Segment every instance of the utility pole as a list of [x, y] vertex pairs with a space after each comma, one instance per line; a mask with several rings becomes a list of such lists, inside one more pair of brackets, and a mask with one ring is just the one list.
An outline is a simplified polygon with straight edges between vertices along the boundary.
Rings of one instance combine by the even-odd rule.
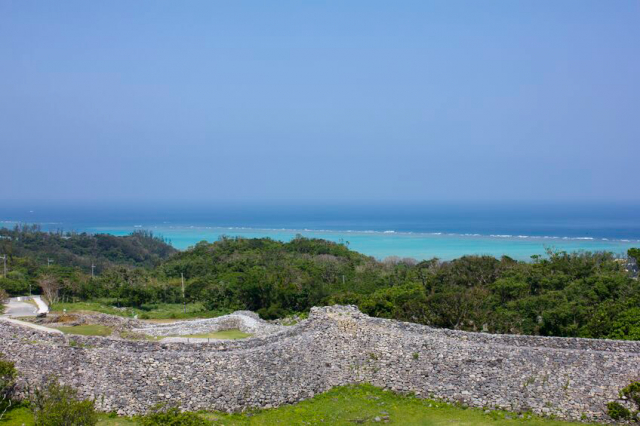
[[185, 290], [184, 279], [184, 275], [185, 274], [181, 273], [181, 277], [182, 289], [183, 303], [184, 313], [186, 316], [186, 307]]
[[93, 281], [94, 277], [94, 272], [95, 266], [92, 262], [91, 269], [91, 278]]
[[6, 278], [7, 274], [7, 256], [6, 254], [1, 257], [3, 260], [3, 278]]

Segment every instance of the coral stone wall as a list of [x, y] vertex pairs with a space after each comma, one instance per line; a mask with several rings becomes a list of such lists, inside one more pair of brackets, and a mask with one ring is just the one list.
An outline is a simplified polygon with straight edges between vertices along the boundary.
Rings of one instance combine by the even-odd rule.
[[432, 397], [461, 402], [471, 406], [523, 410], [570, 419], [608, 420], [604, 410], [606, 402], [616, 398], [619, 390], [630, 382], [640, 378], [640, 342], [631, 342], [480, 334], [434, 329], [426, 326], [368, 317], [352, 307], [313, 308], [308, 320], [275, 334], [241, 341], [190, 344], [186, 343], [139, 342], [94, 337], [54, 335], [0, 321], [0, 350], [17, 363], [25, 381], [36, 382], [50, 374], [58, 374], [64, 382], [77, 387], [84, 396], [96, 398], [101, 409], [129, 414], [143, 412], [158, 402], [175, 403], [188, 410], [209, 409], [235, 411], [251, 407], [271, 407], [303, 400], [337, 385], [365, 382], [397, 391], [411, 391], [422, 397]]
[[176, 336], [196, 334], [202, 334], [231, 329], [236, 329], [257, 336], [262, 336], [274, 333], [282, 330], [283, 326], [268, 323], [260, 319], [258, 315], [250, 311], [236, 311], [234, 313], [215, 318], [185, 321], [180, 321], [164, 324], [144, 324], [144, 326], [133, 327], [131, 331], [151, 336]]

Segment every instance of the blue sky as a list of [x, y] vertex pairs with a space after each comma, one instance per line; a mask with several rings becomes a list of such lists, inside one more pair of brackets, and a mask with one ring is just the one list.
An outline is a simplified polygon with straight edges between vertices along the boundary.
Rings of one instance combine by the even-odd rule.
[[342, 2], [296, 1], [211, 1], [165, 2], [159, 1], [57, 2], [0, 0], [0, 201], [63, 200], [336, 201], [397, 201], [524, 200], [639, 201], [638, 168], [640, 153], [640, 5], [639, 1], [350, 1]]

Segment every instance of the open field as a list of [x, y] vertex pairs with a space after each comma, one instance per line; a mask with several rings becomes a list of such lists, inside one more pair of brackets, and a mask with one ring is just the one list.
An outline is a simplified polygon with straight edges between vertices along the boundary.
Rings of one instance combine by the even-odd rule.
[[90, 324], [90, 325], [64, 326], [55, 327], [66, 334], [82, 335], [87, 336], [108, 336], [112, 334], [112, 329], [109, 327], [101, 325]]
[[[333, 425], [382, 424], [436, 426], [452, 425], [477, 426], [529, 425], [534, 426], [563, 426], [585, 424], [565, 422], [533, 416], [527, 413], [517, 414], [500, 411], [486, 412], [482, 410], [465, 408], [430, 400], [425, 400], [381, 390], [370, 385], [339, 387], [300, 403], [275, 409], [254, 411], [241, 414], [209, 413], [200, 413], [201, 417], [210, 421], [214, 425], [313, 425], [320, 424]], [[27, 407], [22, 407], [11, 412], [5, 421], [0, 423], [8, 426], [33, 425], [33, 420]], [[103, 415], [98, 425], [102, 426], [131, 425], [141, 424], [134, 419]]]

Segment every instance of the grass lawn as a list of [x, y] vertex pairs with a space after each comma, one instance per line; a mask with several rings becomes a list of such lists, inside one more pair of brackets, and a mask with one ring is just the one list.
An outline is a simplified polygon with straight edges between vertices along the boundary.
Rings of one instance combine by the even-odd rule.
[[63, 303], [57, 303], [51, 306], [52, 313], [61, 313], [65, 308], [67, 313], [85, 311], [97, 312], [131, 318], [138, 314], [138, 319], [179, 319], [202, 318], [210, 318], [220, 316], [231, 312], [222, 310], [210, 311], [207, 310], [202, 303], [190, 303], [186, 305], [186, 313], [185, 308], [182, 304], [161, 304], [145, 305], [141, 308], [116, 308], [117, 300], [113, 299], [99, 299], [89, 302]]
[[7, 425], [23, 425], [29, 426], [34, 424], [33, 417], [29, 409], [25, 407], [19, 407], [11, 410], [5, 413], [4, 417], [0, 420], [0, 424]]
[[60, 326], [56, 328], [66, 334], [71, 334], [89, 336], [110, 336], [112, 333], [112, 329], [109, 327], [101, 325], [79, 325], [77, 326]]
[[[338, 387], [301, 403], [269, 410], [259, 410], [244, 414], [200, 413], [202, 417], [211, 421], [213, 425], [320, 425], [384, 424], [385, 419], [390, 424], [400, 425], [441, 426], [461, 425], [466, 426], [507, 426], [511, 425], [554, 426], [585, 425], [582, 423], [572, 423], [542, 418], [526, 414], [521, 418], [516, 414], [499, 411], [492, 411], [486, 414], [481, 409], [467, 409], [444, 403], [400, 395], [368, 385]], [[0, 423], [10, 425], [32, 425], [33, 421], [28, 410], [24, 407], [12, 411], [6, 421]], [[97, 425], [103, 426], [136, 425], [135, 420], [123, 418], [110, 418], [104, 414]], [[376, 416], [380, 421], [376, 423]]]
[[174, 336], [176, 337], [199, 338], [222, 339], [232, 340], [239, 339], [247, 338], [252, 336], [252, 334], [242, 332], [238, 329], [232, 329], [209, 333], [201, 334], [194, 334], [190, 335]]
[[[528, 415], [521, 419], [515, 414], [495, 411], [485, 414], [481, 409], [467, 409], [440, 402], [419, 399], [414, 397], [400, 395], [368, 385], [360, 385], [335, 388], [304, 402], [271, 410], [262, 410], [251, 414], [227, 415], [210, 414], [205, 416], [219, 419], [213, 424], [238, 425], [279, 425], [324, 424], [333, 425], [382, 424], [387, 416], [390, 424], [400, 425], [441, 426], [447, 425], [480, 426], [486, 425], [496, 426], [521, 424], [547, 426], [562, 426], [583, 424], [557, 421]], [[375, 422], [377, 416], [381, 422]]]
[[[14, 426], [31, 426], [35, 425], [32, 413], [28, 407], [20, 407], [6, 413], [4, 418], [0, 422], [1, 425]], [[134, 426], [139, 424], [130, 419], [121, 417], [115, 417], [105, 414], [100, 414], [98, 424], [98, 426]]]

